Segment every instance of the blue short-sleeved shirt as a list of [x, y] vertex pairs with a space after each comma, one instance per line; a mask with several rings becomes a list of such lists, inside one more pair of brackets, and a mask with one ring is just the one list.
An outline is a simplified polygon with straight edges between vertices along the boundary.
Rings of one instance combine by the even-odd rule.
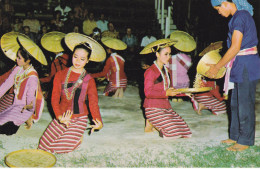
[[[234, 30], [236, 30], [240, 31], [243, 35], [243, 37], [241, 47], [240, 51], [241, 50], [252, 47], [257, 46], [258, 43], [257, 34], [255, 23], [252, 17], [248, 11], [242, 10], [237, 10], [229, 22], [228, 27], [229, 25], [229, 30], [227, 42], [228, 47], [232, 46], [231, 45], [231, 40]], [[259, 79], [260, 79], [260, 59], [258, 54], [253, 55], [237, 56], [235, 62], [234, 62], [231, 70], [230, 81], [239, 83], [243, 82], [242, 73], [243, 73], [243, 69], [246, 68], [248, 72], [250, 82], [251, 81]]]

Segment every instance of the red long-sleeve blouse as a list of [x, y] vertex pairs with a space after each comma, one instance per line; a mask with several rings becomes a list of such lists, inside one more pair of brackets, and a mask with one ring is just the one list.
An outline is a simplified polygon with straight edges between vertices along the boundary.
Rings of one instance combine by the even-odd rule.
[[[125, 79], [127, 78], [125, 73], [124, 70], [124, 64], [125, 62], [122, 57], [118, 55], [115, 53], [113, 53], [107, 60], [104, 67], [102, 72], [96, 73], [91, 74], [91, 75], [93, 78], [102, 77], [106, 77], [107, 79], [115, 84], [117, 80]], [[114, 60], [113, 57], [113, 55], [117, 62], [117, 64]]]
[[70, 55], [64, 54], [60, 56], [53, 61], [51, 65], [51, 71], [49, 75], [49, 76], [42, 78], [40, 78], [40, 82], [45, 83], [50, 82], [56, 73], [57, 72], [61, 70], [62, 70], [67, 67], [66, 65], [68, 64], [69, 56]]
[[[144, 75], [144, 92], [146, 97], [144, 103], [143, 107], [148, 108], [161, 108], [168, 109], [172, 108], [169, 102], [168, 97], [167, 95], [166, 97], [166, 92], [164, 89], [164, 83], [163, 81], [159, 82], [157, 80], [161, 74], [155, 64], [154, 64], [148, 69], [147, 69]], [[165, 76], [166, 80], [168, 79]], [[169, 83], [171, 82], [166, 82]]]
[[203, 86], [200, 87], [212, 87], [212, 91], [211, 89], [209, 92], [194, 94], [197, 96], [212, 96], [216, 97], [219, 101], [222, 101], [224, 99], [219, 92], [219, 87], [216, 83], [215, 81], [207, 81], [203, 80], [202, 83], [203, 81]]
[[[56, 118], [57, 118], [61, 115], [68, 110], [74, 111], [72, 107], [74, 99], [68, 100], [66, 97], [63, 86], [68, 72], [69, 68], [64, 69], [64, 70], [57, 72], [54, 78], [53, 85], [53, 90], [52, 95], [51, 102]], [[95, 82], [93, 78], [90, 78], [90, 79], [87, 84], [84, 83], [83, 85], [87, 85], [86, 95], [87, 95], [89, 103], [89, 106], [90, 112], [94, 120], [98, 119], [98, 120], [102, 122], [102, 120], [99, 109], [98, 102], [98, 97], [97, 90]], [[84, 112], [73, 112], [72, 118], [77, 117], [83, 116], [84, 115], [88, 115], [88, 111], [87, 106], [85, 102], [87, 100], [84, 100], [83, 108]], [[68, 80], [68, 83], [77, 81], [80, 75], [80, 74], [71, 71], [70, 76]]]

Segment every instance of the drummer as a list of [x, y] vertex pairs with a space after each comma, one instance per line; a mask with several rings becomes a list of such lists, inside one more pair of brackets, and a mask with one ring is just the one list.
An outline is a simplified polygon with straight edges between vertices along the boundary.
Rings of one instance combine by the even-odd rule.
[[144, 54], [154, 52], [157, 58], [152, 66], [147, 69], [144, 75], [144, 87], [145, 99], [143, 107], [145, 108], [146, 122], [146, 128], [150, 125], [155, 126], [153, 127], [159, 131], [159, 136], [166, 138], [172, 139], [181, 138], [189, 138], [192, 134], [188, 126], [184, 120], [173, 110], [170, 103], [168, 99], [169, 96], [175, 96], [180, 93], [175, 92], [173, 88], [169, 88], [170, 86], [170, 77], [168, 73], [168, 70], [165, 65], [167, 64], [171, 56], [171, 45], [176, 42], [169, 39], [161, 39], [147, 45], [141, 52], [140, 54]]
[[128, 47], [127, 46], [124, 42], [118, 39], [106, 37], [105, 37], [101, 39], [102, 43], [105, 45], [107, 53], [111, 56], [106, 60], [106, 62], [102, 72], [97, 73], [93, 73], [91, 76], [95, 78], [105, 77], [109, 82], [104, 91], [104, 95], [107, 96], [111, 96], [115, 98], [122, 98], [125, 90], [127, 86], [127, 78], [124, 69], [125, 61], [123, 57], [119, 55], [116, 51], [119, 50], [124, 50]]

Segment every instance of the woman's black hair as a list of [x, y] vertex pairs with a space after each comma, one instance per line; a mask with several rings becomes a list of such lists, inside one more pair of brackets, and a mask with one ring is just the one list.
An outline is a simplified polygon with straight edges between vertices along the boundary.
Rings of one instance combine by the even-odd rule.
[[[168, 46], [165, 46], [163, 47], [158, 45], [158, 46], [154, 46], [154, 47], [152, 47], [152, 50], [155, 53], [157, 52], [160, 53], [162, 49], [164, 49], [165, 47], [168, 47]], [[169, 46], [169, 47], [171, 47]]]
[[88, 60], [92, 52], [90, 45], [87, 43], [82, 43], [84, 44], [80, 44], [76, 46], [75, 47], [73, 51], [74, 54], [75, 50], [81, 48], [79, 49], [83, 49], [87, 51], [88, 53], [87, 59], [88, 57]]
[[30, 54], [21, 46], [20, 47], [20, 48], [18, 49], [17, 56], [19, 51], [22, 57], [23, 57], [25, 62], [28, 60], [30, 60], [30, 63], [28, 64], [32, 64], [37, 71], [41, 65], [39, 61], [38, 61]]
[[23, 57], [25, 62], [28, 60], [32, 61], [33, 57], [22, 47], [20, 47], [17, 53], [17, 55], [19, 51], [22, 57]]

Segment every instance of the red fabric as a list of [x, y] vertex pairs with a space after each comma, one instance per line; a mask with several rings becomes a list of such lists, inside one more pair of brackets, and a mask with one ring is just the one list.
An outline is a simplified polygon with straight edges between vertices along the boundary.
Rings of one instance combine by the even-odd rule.
[[[15, 68], [17, 66], [15, 66], [7, 72], [0, 76], [0, 86], [3, 82], [4, 84], [4, 81], [8, 78], [11, 73]], [[8, 93], [13, 93], [14, 91], [14, 87], [12, 87], [9, 91]]]
[[202, 83], [203, 81], [203, 86], [200, 87], [213, 87], [211, 88], [213, 89], [208, 92], [203, 93], [195, 94], [195, 96], [212, 96], [216, 97], [219, 101], [222, 101], [224, 99], [219, 92], [219, 87], [216, 83], [215, 81], [207, 81], [203, 80]]
[[[20, 100], [22, 100], [22, 97], [24, 93], [24, 89], [25, 90], [28, 79], [27, 77], [25, 80], [23, 80], [20, 86], [19, 92], [17, 98]], [[29, 78], [29, 73], [28, 76]]]
[[[62, 85], [64, 84], [67, 73], [69, 69], [69, 68], [64, 69], [64, 70], [57, 72], [54, 78], [53, 87], [53, 89], [51, 101], [52, 105], [56, 118], [57, 118], [61, 115], [68, 110], [72, 110], [73, 100], [67, 100], [66, 96], [63, 89], [62, 90]], [[102, 119], [99, 111], [98, 100], [98, 96], [95, 82], [93, 78], [91, 78], [88, 82], [88, 87], [86, 91], [86, 95], [88, 96], [89, 106], [91, 114], [94, 120], [97, 119], [101, 121], [102, 123]], [[84, 112], [79, 114], [74, 114], [73, 113], [72, 118], [81, 116], [88, 115], [88, 110], [84, 100], [84, 102], [83, 106]], [[71, 72], [70, 76], [68, 80], [69, 82], [73, 82], [77, 81], [77, 80], [80, 75], [71, 71]]]
[[160, 133], [162, 133], [164, 138], [179, 138], [183, 137], [184, 138], [188, 138], [192, 136], [192, 134], [188, 126], [181, 116], [180, 116], [172, 109], [149, 108], [148, 108], [145, 109], [145, 114], [147, 118], [155, 128], [159, 129]]
[[[93, 78], [102, 77], [106, 77], [110, 82], [111, 80], [113, 84], [116, 84], [116, 66], [114, 61], [111, 55], [107, 60], [102, 72], [98, 73], [91, 74], [91, 75]], [[124, 71], [124, 64], [125, 62], [121, 59], [117, 57], [116, 57], [119, 67], [120, 70], [119, 75], [119, 79], [117, 80], [126, 79], [127, 79], [126, 75]]]
[[87, 116], [82, 116], [82, 117], [71, 119], [70, 125], [67, 127], [60, 123], [55, 119], [51, 122], [41, 138], [39, 143], [38, 148], [48, 152], [55, 153], [67, 153], [71, 152], [80, 146], [81, 142], [80, 140], [84, 133], [87, 127]]
[[0, 112], [4, 111], [6, 109], [13, 104], [14, 97], [14, 93], [8, 93], [6, 94], [0, 98]]
[[200, 96], [196, 95], [194, 99], [199, 103], [202, 103], [207, 109], [211, 110], [214, 115], [218, 115], [221, 114], [226, 113], [226, 105], [224, 101], [220, 101], [216, 98], [213, 96]]
[[34, 122], [37, 122], [40, 118], [43, 110], [44, 104], [44, 99], [41, 88], [40, 83], [38, 83], [38, 89], [36, 95], [35, 111], [35, 113], [34, 113], [32, 118]]
[[[155, 82], [160, 75], [161, 75], [160, 72], [154, 63], [149, 69], [147, 69], [144, 75], [144, 92], [146, 97], [144, 103], [143, 107], [148, 108], [159, 108], [170, 109], [171, 107], [170, 102], [169, 104], [168, 96], [166, 96], [166, 91], [164, 90], [164, 86], [163, 81], [156, 84], [155, 83]], [[165, 76], [165, 78], [167, 82], [167, 78]], [[170, 83], [169, 81], [168, 83]]]
[[114, 94], [119, 87], [120, 87], [123, 88], [124, 92], [127, 86], [127, 80], [125, 79], [121, 79], [120, 84], [120, 86], [118, 87], [116, 87], [116, 86], [111, 83], [113, 82], [109, 82], [105, 89], [104, 88], [104, 93], [102, 93], [106, 96], [109, 96], [111, 93]]
[[62, 55], [58, 57], [52, 62], [51, 67], [51, 71], [49, 76], [42, 78], [39, 80], [43, 83], [50, 82], [56, 73], [57, 72], [66, 68], [67, 68], [68, 63], [69, 59], [69, 55], [65, 54]]

